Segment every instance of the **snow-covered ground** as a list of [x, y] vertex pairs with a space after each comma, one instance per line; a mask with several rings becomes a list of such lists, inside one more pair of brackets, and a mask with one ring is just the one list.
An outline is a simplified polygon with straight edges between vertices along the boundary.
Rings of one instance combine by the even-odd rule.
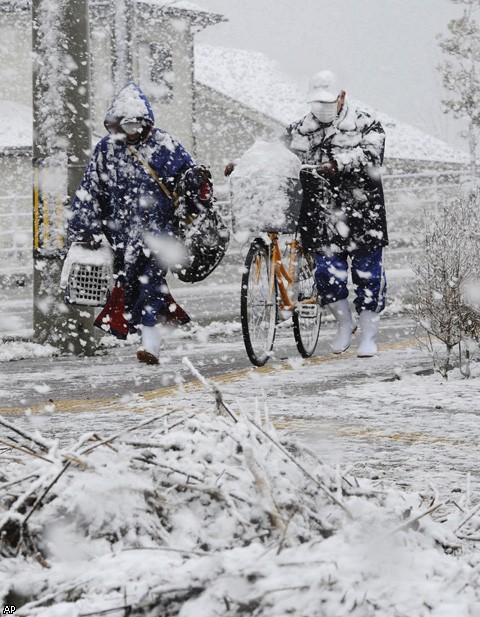
[[[20, 288], [0, 303], [0, 328], [18, 340], [0, 342], [0, 361], [11, 362], [0, 381], [0, 403], [17, 395], [18, 404], [0, 410], [0, 612], [35, 617], [135, 616], [224, 617], [478, 617], [480, 613], [480, 455], [478, 445], [480, 362], [475, 356], [469, 380], [454, 370], [447, 381], [429, 370], [428, 357], [403, 336], [385, 341], [377, 358], [357, 360], [354, 350], [336, 358], [327, 353], [329, 324], [322, 331], [318, 357], [303, 361], [278, 336], [276, 357], [261, 370], [237, 363], [242, 351], [238, 320], [201, 327], [165, 349], [160, 367], [137, 366], [125, 359], [132, 349], [115, 347], [110, 355], [86, 361], [83, 374], [64, 357], [57, 364], [53, 348], [17, 339], [31, 336], [31, 313]], [[245, 51], [196, 46], [196, 80], [284, 124], [303, 115], [303, 98], [264, 56]], [[465, 163], [466, 155], [380, 113], [387, 135], [388, 157]], [[178, 298], [199, 315], [229, 319], [238, 308], [239, 262], [233, 263], [221, 282], [209, 280], [202, 292], [179, 286]], [[392, 216], [392, 238], [396, 240], [395, 266], [389, 270], [390, 301], [386, 316], [401, 313], [405, 287], [412, 275], [409, 244], [403, 213]], [[0, 129], [0, 143], [10, 148], [31, 144], [31, 109], [1, 100], [0, 111], [7, 120]], [[210, 382], [186, 381], [193, 368], [181, 356], [188, 355], [196, 367], [219, 366]], [[106, 378], [136, 385], [107, 400], [98, 394]], [[65, 401], [51, 398], [59, 381], [66, 383]], [[88, 397], [80, 395], [79, 381], [87, 378]], [[219, 306], [218, 297], [233, 297], [233, 306]], [[27, 401], [26, 389], [30, 389], [42, 403]], [[171, 3], [196, 10], [190, 2]], [[418, 215], [417, 197], [410, 206]]]
[[[49, 617], [77, 617], [81, 615], [173, 615], [207, 617], [216, 615], [309, 616], [394, 616], [476, 617], [480, 612], [480, 501], [480, 456], [477, 445], [479, 406], [480, 365], [474, 361], [470, 380], [454, 372], [447, 381], [425, 372], [426, 358], [421, 350], [402, 341], [386, 344], [378, 357], [366, 361], [348, 353], [340, 357], [322, 355], [306, 362], [296, 356], [262, 367], [216, 377], [212, 383], [221, 390], [225, 406], [214, 405], [215, 394], [199, 381], [141, 396], [125, 397], [112, 405], [85, 401], [84, 411], [34, 413], [29, 416], [3, 415], [2, 432], [6, 439], [16, 436], [18, 446], [32, 448], [30, 455], [5, 447], [0, 475], [0, 524], [3, 530], [0, 594], [5, 604], [26, 603], [16, 614]], [[70, 426], [70, 442], [55, 440], [56, 428]], [[221, 353], [229, 337], [209, 342]], [[6, 514], [13, 495], [25, 497]], [[171, 370], [189, 369], [177, 359]], [[17, 548], [19, 526], [25, 531]], [[6, 423], [25, 433], [20, 437]]]

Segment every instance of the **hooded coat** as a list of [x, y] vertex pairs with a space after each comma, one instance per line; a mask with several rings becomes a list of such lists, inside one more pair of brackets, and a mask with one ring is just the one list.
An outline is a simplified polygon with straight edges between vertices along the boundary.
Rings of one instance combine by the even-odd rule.
[[[125, 133], [107, 135], [97, 145], [73, 201], [69, 220], [68, 241], [89, 241], [97, 235], [104, 234], [114, 251], [116, 273], [124, 284], [130, 332], [138, 325], [154, 326], [160, 319], [162, 314], [168, 309], [165, 298], [165, 269], [158, 263], [148, 247], [148, 236], [160, 236], [172, 230], [172, 202], [142, 163], [127, 146]], [[147, 139], [133, 148], [155, 173], [172, 194], [178, 175], [195, 164], [191, 156], [170, 134], [157, 128], [153, 128]], [[143, 119], [153, 127], [154, 116], [149, 103], [142, 91], [134, 84], [128, 84], [116, 97], [106, 115], [105, 125], [119, 124], [122, 119]]]
[[335, 161], [338, 171], [329, 181], [333, 194], [332, 203], [323, 203], [319, 181], [311, 174], [302, 174], [304, 197], [302, 212], [299, 223], [302, 237], [306, 246], [328, 253], [350, 252], [357, 249], [371, 249], [388, 245], [388, 237], [384, 198], [380, 170], [383, 163], [385, 134], [381, 124], [367, 113], [356, 108], [346, 98], [341, 112], [331, 125], [322, 125], [311, 112], [299, 121], [288, 126], [282, 136], [284, 144], [298, 156], [303, 164], [317, 165], [329, 161]]

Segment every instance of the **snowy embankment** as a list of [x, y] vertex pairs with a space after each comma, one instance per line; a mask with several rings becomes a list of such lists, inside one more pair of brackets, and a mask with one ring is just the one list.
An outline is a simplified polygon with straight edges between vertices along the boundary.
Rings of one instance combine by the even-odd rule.
[[221, 615], [356, 617], [406, 615], [416, 616], [465, 617], [480, 614], [480, 556], [469, 539], [480, 540], [480, 508], [469, 505], [466, 498], [442, 503], [433, 490], [430, 494], [408, 493], [328, 467], [306, 447], [275, 431], [267, 411], [224, 404], [221, 392], [209, 383], [215, 396], [209, 412], [192, 405], [173, 406], [148, 417], [122, 433], [103, 438], [89, 433], [65, 449], [36, 433], [17, 432], [11, 421], [0, 418], [3, 433], [16, 438], [0, 480], [0, 525], [2, 532], [0, 578], [0, 600], [7, 605], [18, 605], [16, 614], [37, 617], [76, 617], [90, 615], [132, 615], [198, 617]]

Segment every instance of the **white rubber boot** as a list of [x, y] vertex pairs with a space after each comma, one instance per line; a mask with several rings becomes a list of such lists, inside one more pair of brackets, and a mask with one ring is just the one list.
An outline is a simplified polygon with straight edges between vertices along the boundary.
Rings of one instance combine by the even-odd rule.
[[141, 362], [148, 364], [159, 364], [159, 357], [161, 341], [161, 329], [157, 326], [150, 327], [146, 326], [142, 326], [142, 332], [141, 336], [142, 340], [142, 348], [137, 351], [137, 359]]
[[337, 322], [338, 326], [337, 332], [330, 344], [333, 353], [336, 354], [342, 353], [348, 349], [350, 345], [352, 335], [356, 330], [356, 323], [352, 315], [350, 307], [347, 299], [343, 299], [329, 304], [328, 305]]
[[377, 349], [376, 340], [379, 330], [380, 314], [366, 310], [361, 313], [359, 317], [361, 333], [361, 338], [360, 345], [357, 352], [357, 357], [371, 357], [377, 355]]

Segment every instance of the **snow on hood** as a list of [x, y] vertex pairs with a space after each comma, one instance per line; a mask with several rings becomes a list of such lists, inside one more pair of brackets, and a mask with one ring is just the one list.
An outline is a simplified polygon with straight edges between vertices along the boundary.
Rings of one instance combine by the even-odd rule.
[[134, 119], [144, 119], [154, 123], [154, 116], [153, 111], [145, 95], [139, 87], [133, 83], [129, 83], [117, 94], [106, 114], [105, 119], [105, 123], [113, 120]]
[[33, 139], [32, 122], [32, 109], [19, 103], [4, 100], [0, 100], [0, 116], [2, 119], [0, 126], [0, 150], [6, 148], [31, 148]]
[[[290, 78], [283, 73], [278, 63], [259, 52], [195, 44], [195, 77], [197, 81], [284, 125], [300, 119], [308, 113], [309, 108], [305, 101], [306, 93], [297, 88]], [[365, 110], [378, 118], [384, 127], [386, 134], [386, 147], [385, 156], [391, 158], [458, 163], [468, 163], [469, 158], [467, 153], [450, 146], [445, 142], [407, 124], [398, 121], [357, 100], [350, 98], [350, 104]]]

